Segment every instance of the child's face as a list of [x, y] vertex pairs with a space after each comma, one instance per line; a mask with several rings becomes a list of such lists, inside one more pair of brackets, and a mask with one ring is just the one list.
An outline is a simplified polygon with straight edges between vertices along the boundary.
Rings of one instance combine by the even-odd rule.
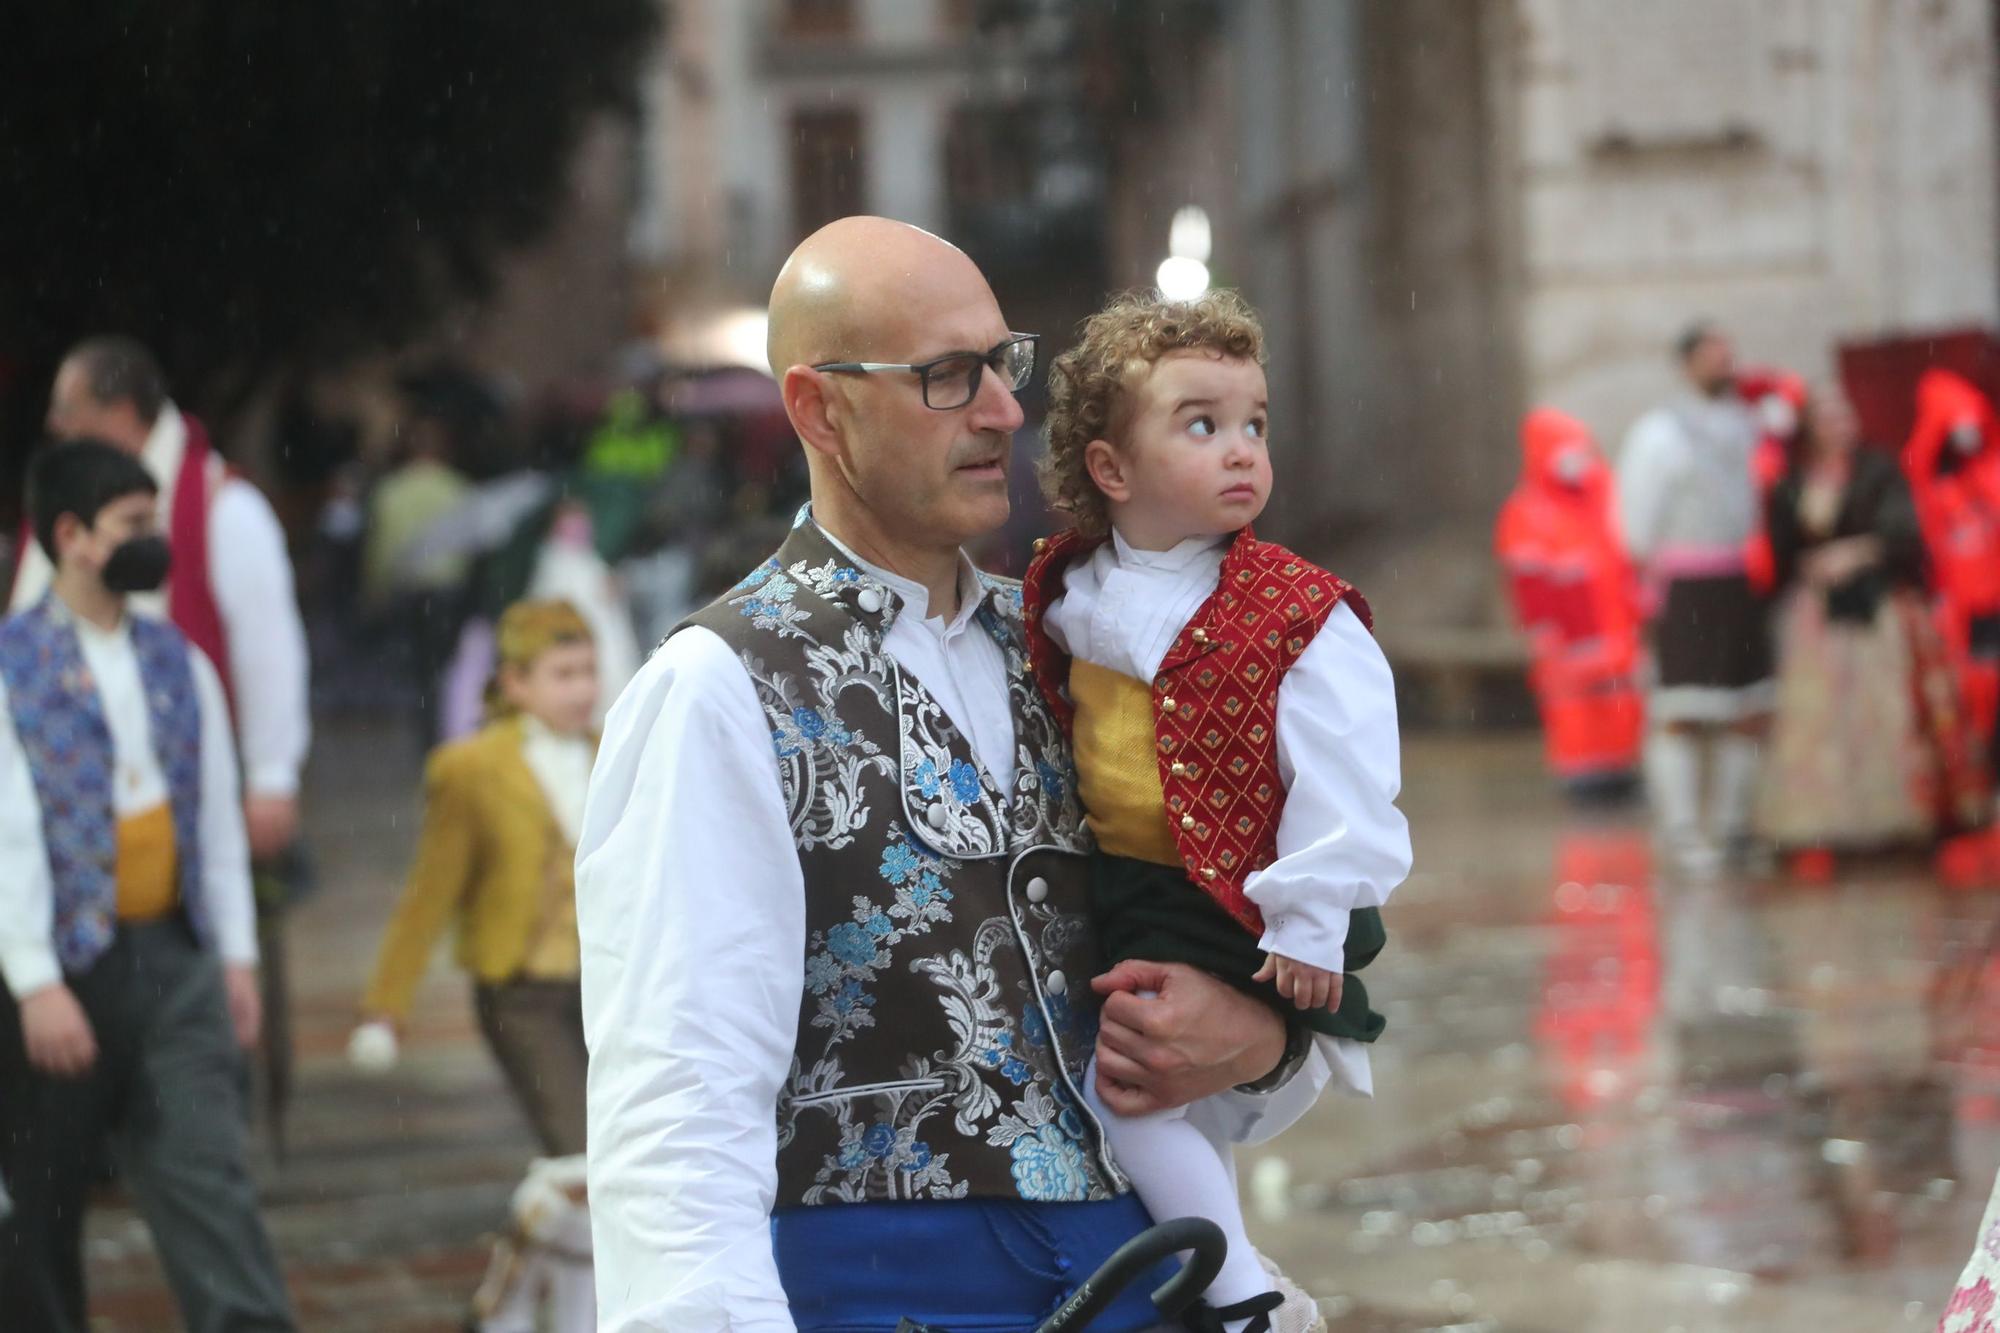
[[1111, 502], [1111, 518], [1129, 543], [1148, 549], [1163, 549], [1192, 537], [1225, 535], [1253, 522], [1268, 501], [1272, 478], [1267, 442], [1267, 386], [1264, 371], [1256, 362], [1186, 349], [1164, 356], [1134, 393], [1132, 412], [1120, 446], [1094, 440], [1086, 452], [1093, 479]]
[[114, 552], [129, 542], [158, 535], [157, 498], [149, 492], [136, 492], [111, 501], [103, 506], [92, 523], [87, 525], [73, 515], [66, 514], [58, 519], [55, 532], [58, 565], [63, 566], [74, 564], [100, 579]]
[[560, 734], [581, 735], [589, 730], [600, 695], [596, 650], [590, 642], [560, 642], [537, 655], [524, 667], [504, 667], [501, 679], [502, 690], [514, 706]]

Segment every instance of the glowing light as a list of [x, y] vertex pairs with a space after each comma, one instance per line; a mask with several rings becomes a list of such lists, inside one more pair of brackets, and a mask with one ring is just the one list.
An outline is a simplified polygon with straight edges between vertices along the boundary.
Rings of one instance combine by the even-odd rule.
[[1170, 222], [1169, 254], [1177, 258], [1189, 259], [1205, 264], [1211, 258], [1212, 232], [1210, 221], [1204, 209], [1197, 206], [1186, 206], [1176, 212]]
[[1157, 286], [1162, 296], [1171, 301], [1192, 301], [1206, 293], [1210, 285], [1210, 274], [1206, 265], [1199, 260], [1177, 255], [1163, 261], [1156, 274]]

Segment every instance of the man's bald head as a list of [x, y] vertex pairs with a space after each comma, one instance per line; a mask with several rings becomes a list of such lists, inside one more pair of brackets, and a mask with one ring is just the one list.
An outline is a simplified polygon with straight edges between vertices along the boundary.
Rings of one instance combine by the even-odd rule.
[[[1012, 436], [1022, 425], [1022, 411], [1005, 376], [985, 372], [988, 354], [1011, 336], [994, 294], [975, 264], [958, 248], [919, 228], [879, 217], [858, 216], [831, 223], [798, 245], [772, 288], [768, 352], [790, 420], [806, 451], [815, 518], [865, 557], [937, 584], [952, 605], [958, 547], [1004, 523], [1008, 510], [1007, 463]], [[933, 410], [920, 376], [893, 367], [880, 373], [815, 369], [830, 362], [869, 362], [898, 368], [954, 356], [978, 357], [971, 399]]]
[[838, 360], [898, 360], [918, 354], [907, 342], [923, 333], [923, 321], [953, 306], [996, 302], [977, 266], [956, 246], [921, 228], [882, 217], [856, 216], [837, 220], [811, 235], [794, 250], [775, 282], [769, 304], [768, 358], [773, 373], [781, 376], [788, 367]]

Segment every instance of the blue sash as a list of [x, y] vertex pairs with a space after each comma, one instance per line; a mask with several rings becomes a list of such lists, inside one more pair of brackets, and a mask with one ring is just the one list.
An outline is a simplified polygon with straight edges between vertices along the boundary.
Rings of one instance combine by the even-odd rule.
[[[1029, 1333], [1118, 1247], [1151, 1224], [1136, 1195], [1101, 1202], [1033, 1203], [1002, 1199], [836, 1204], [778, 1209], [771, 1220], [777, 1266], [799, 1333], [891, 1333], [903, 1316], [955, 1333]], [[1131, 1287], [1091, 1326], [1090, 1333], [1137, 1333], [1161, 1326], [1149, 1294], [1172, 1275], [1177, 1265], [1170, 1261]]]

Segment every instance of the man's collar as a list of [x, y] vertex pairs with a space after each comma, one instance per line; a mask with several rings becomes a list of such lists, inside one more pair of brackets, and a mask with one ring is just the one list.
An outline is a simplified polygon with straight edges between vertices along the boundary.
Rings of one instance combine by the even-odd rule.
[[[902, 603], [903, 613], [915, 613], [920, 621], [930, 619], [929, 592], [925, 585], [863, 559], [841, 540], [807, 514], [807, 519], [836, 552], [853, 564], [858, 571], [887, 589]], [[960, 628], [975, 616], [992, 592], [967, 554], [961, 549], [958, 553], [958, 579], [959, 605], [957, 613], [945, 628], [947, 632]]]
[[161, 406], [148, 438], [141, 452], [141, 459], [157, 479], [167, 485], [177, 475], [186, 446], [187, 432], [185, 420], [172, 401], [164, 401]]

